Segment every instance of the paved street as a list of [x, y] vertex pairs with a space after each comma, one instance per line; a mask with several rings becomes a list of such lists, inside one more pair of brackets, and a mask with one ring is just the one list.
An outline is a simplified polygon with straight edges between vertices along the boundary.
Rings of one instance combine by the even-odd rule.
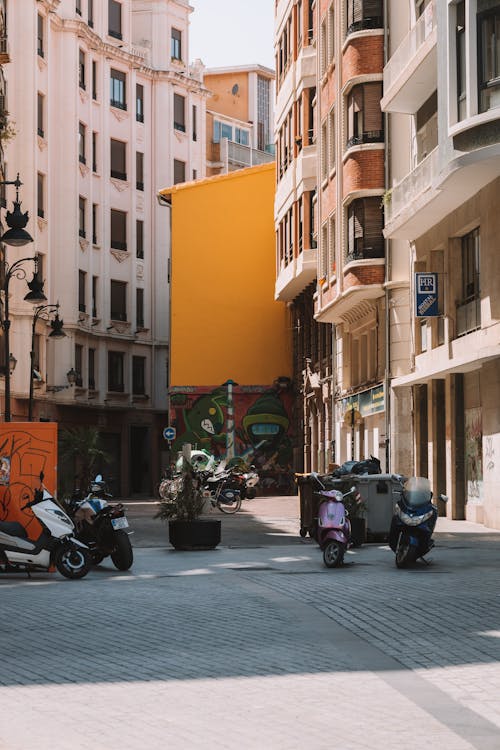
[[34, 746], [39, 750], [103, 750], [210, 749], [296, 749], [384, 750], [403, 746], [408, 750], [437, 747], [447, 750], [499, 750], [500, 742], [500, 535], [470, 524], [441, 520], [431, 565], [399, 572], [386, 545], [366, 545], [349, 553], [344, 569], [326, 570], [316, 544], [298, 537], [298, 498], [279, 498], [245, 503], [245, 513], [223, 518], [223, 544], [213, 552], [175, 552], [166, 545], [166, 528], [152, 518], [152, 505], [129, 505], [129, 516], [135, 523], [135, 564], [129, 573], [120, 573], [106, 562], [81, 581], [66, 581], [57, 574], [36, 574], [30, 579], [12, 575], [0, 577], [2, 657], [0, 676], [0, 750], [19, 750]]

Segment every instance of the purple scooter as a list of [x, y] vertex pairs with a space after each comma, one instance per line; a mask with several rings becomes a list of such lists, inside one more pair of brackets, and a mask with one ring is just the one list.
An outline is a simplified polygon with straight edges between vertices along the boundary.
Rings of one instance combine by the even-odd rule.
[[356, 487], [352, 487], [347, 493], [343, 493], [338, 490], [326, 489], [317, 476], [314, 476], [322, 488], [318, 493], [322, 498], [318, 509], [317, 538], [318, 543], [323, 552], [323, 560], [326, 567], [330, 568], [339, 567], [342, 563], [351, 538], [351, 525], [343, 501], [346, 496], [357, 492]]

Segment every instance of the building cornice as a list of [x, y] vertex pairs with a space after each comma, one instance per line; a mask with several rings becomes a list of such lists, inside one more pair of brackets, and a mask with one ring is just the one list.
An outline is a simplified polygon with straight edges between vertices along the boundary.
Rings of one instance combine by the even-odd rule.
[[131, 51], [109, 42], [105, 41], [90, 28], [85, 22], [72, 19], [63, 19], [56, 14], [51, 14], [51, 22], [54, 28], [60, 32], [73, 34], [87, 43], [91, 50], [121, 62], [153, 80], [165, 81], [174, 84], [181, 85], [191, 93], [195, 93], [206, 98], [211, 94], [202, 82], [183, 73], [171, 70], [162, 70], [151, 67], [145, 60], [146, 53], [143, 49], [131, 46]]

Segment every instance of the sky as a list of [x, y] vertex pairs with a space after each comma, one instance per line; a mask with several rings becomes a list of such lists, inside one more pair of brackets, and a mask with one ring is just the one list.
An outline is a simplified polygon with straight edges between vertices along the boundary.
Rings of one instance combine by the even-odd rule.
[[207, 68], [252, 64], [257, 63], [274, 69], [273, 33], [274, 29], [274, 0], [191, 0], [190, 5], [195, 8], [190, 17], [190, 63], [199, 57]]

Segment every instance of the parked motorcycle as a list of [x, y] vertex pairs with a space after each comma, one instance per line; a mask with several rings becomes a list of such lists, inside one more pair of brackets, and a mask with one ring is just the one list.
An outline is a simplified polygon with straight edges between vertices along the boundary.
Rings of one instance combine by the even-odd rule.
[[[417, 560], [424, 557], [434, 546], [432, 536], [438, 515], [438, 509], [432, 502], [432, 493], [429, 479], [422, 477], [410, 477], [403, 483], [400, 499], [396, 504], [389, 535], [389, 544], [395, 555], [395, 563], [398, 568], [404, 568], [409, 566]], [[440, 495], [440, 499], [446, 503], [448, 497], [444, 495]]]
[[343, 502], [346, 497], [358, 493], [354, 485], [348, 492], [344, 493], [334, 489], [327, 489], [316, 474], [316, 480], [320, 486], [319, 494], [321, 499], [318, 509], [317, 525], [315, 531], [315, 536], [318, 543], [323, 552], [323, 561], [327, 568], [339, 567], [343, 562], [346, 551], [351, 541], [351, 527], [347, 511]]
[[129, 524], [125, 514], [125, 509], [122, 503], [109, 504], [112, 494], [107, 492], [105, 483], [101, 475], [97, 475], [91, 484], [89, 492], [84, 498], [79, 490], [75, 491], [66, 506], [68, 512], [75, 524], [78, 539], [88, 546], [93, 564], [98, 565], [105, 557], [110, 556], [113, 563], [118, 570], [127, 570], [133, 565], [133, 551], [128, 532]]
[[21, 523], [0, 521], [0, 569], [4, 572], [28, 572], [39, 570], [50, 571], [54, 565], [64, 577], [72, 579], [83, 578], [90, 570], [91, 558], [88, 548], [74, 535], [74, 523], [55, 501], [53, 497], [43, 485], [43, 472], [40, 476], [41, 487], [35, 490], [33, 499], [22, 506], [21, 511], [31, 507], [34, 515], [44, 528], [37, 540], [29, 539], [27, 532]]
[[203, 485], [203, 497], [209, 499], [213, 507], [217, 507], [222, 512], [228, 514], [233, 514], [240, 510], [242, 501], [241, 482], [239, 471], [237, 468], [227, 469], [223, 460], [214, 471], [200, 472]]
[[242, 499], [253, 499], [257, 496], [257, 491], [256, 489], [259, 483], [260, 479], [259, 475], [256, 470], [255, 466], [251, 466], [250, 469], [242, 474], [243, 484]]

